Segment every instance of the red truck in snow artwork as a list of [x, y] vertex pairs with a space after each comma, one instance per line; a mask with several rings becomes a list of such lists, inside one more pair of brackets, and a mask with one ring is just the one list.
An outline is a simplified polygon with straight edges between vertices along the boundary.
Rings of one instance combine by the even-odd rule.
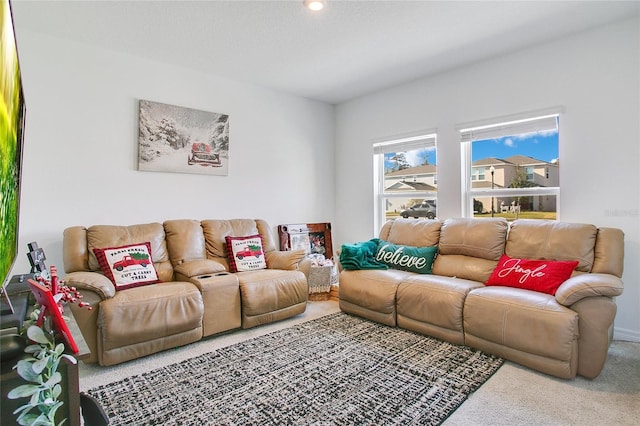
[[243, 250], [236, 253], [236, 257], [240, 260], [241, 260], [245, 257], [254, 256], [257, 258], [263, 254], [262, 249], [260, 246], [256, 245], [247, 245], [249, 246], [245, 246]]
[[134, 254], [132, 255], [124, 255], [121, 260], [118, 261], [113, 264], [113, 269], [116, 269], [118, 271], [122, 271], [125, 267], [133, 265], [140, 265], [144, 267], [151, 263], [148, 256], [144, 255], [138, 255]]
[[212, 147], [208, 144], [200, 142], [196, 142], [192, 144], [191, 151], [190, 155], [188, 155], [188, 165], [199, 164], [205, 166], [221, 167], [222, 165], [219, 154], [212, 152]]

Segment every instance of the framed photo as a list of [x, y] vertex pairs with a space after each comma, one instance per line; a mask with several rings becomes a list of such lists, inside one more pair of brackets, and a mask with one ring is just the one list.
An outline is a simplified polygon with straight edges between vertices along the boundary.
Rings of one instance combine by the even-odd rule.
[[299, 233], [293, 233], [289, 234], [290, 248], [292, 250], [305, 250], [306, 254], [311, 253], [311, 248], [310, 237], [308, 232], [301, 232]]
[[138, 168], [142, 171], [151, 171], [204, 174], [224, 176], [228, 175], [229, 150], [229, 115], [198, 110], [144, 100], [140, 100], [139, 119], [139, 157]]
[[287, 251], [305, 248], [308, 254], [320, 254], [324, 255], [326, 259], [332, 259], [333, 255], [331, 231], [331, 223], [310, 223], [306, 224], [294, 224], [278, 225], [278, 231], [280, 242], [280, 250]]
[[40, 248], [36, 242], [32, 242], [28, 244], [29, 253], [28, 251], [27, 256], [31, 266], [31, 273], [41, 273], [46, 272], [46, 266], [44, 262], [47, 259], [42, 248]]

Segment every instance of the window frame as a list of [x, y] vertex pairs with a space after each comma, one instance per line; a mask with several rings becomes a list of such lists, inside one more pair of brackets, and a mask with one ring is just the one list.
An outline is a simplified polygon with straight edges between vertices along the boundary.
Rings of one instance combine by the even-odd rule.
[[[372, 142], [373, 159], [374, 207], [374, 235], [377, 235], [379, 231], [386, 221], [386, 208], [387, 200], [391, 199], [408, 198], [422, 198], [435, 199], [437, 204], [437, 191], [401, 191], [385, 192], [385, 181], [384, 158], [384, 153], [407, 151], [417, 149], [424, 149], [432, 147], [435, 149], [437, 158], [437, 129], [426, 130], [414, 132], [407, 134], [377, 139]], [[437, 161], [436, 163], [436, 171], [433, 184], [437, 186]]]
[[565, 108], [555, 107], [550, 109], [488, 119], [471, 123], [459, 124], [456, 128], [460, 134], [461, 150], [461, 201], [462, 217], [474, 218], [473, 198], [487, 198], [492, 197], [499, 198], [523, 196], [556, 196], [556, 220], [560, 220], [560, 186], [552, 187], [506, 188], [472, 188], [473, 163], [472, 158], [472, 142], [501, 137], [541, 132], [548, 129], [551, 117], [555, 119], [555, 127], [558, 132], [558, 144], [560, 144], [559, 120]]

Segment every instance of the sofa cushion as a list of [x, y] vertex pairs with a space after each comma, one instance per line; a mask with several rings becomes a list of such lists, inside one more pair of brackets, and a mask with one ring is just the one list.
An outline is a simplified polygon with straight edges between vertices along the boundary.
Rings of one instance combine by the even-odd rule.
[[424, 274], [431, 274], [434, 260], [437, 254], [437, 246], [423, 247], [416, 247], [405, 245], [398, 245], [382, 240], [378, 241], [378, 248], [375, 260], [384, 264], [391, 268]]
[[181, 263], [175, 266], [174, 270], [176, 274], [180, 274], [186, 277], [193, 277], [205, 274], [213, 274], [226, 271], [225, 265], [210, 259], [201, 259], [199, 260], [194, 260]]
[[301, 313], [305, 311], [308, 297], [308, 284], [306, 276], [300, 271], [267, 269], [263, 270], [250, 271], [237, 275], [240, 288], [242, 324], [242, 328], [248, 328], [286, 318]]
[[464, 320], [465, 342], [480, 349], [486, 350], [486, 346], [478, 347], [478, 339], [508, 348], [544, 358], [549, 358], [566, 362], [572, 362], [576, 351], [576, 342], [579, 334], [577, 313], [557, 303], [553, 296], [542, 293], [504, 287], [482, 287], [470, 291], [466, 298], [463, 310]]
[[252, 235], [263, 234], [258, 228], [255, 220], [251, 219], [233, 219], [231, 220], [205, 220], [201, 221], [201, 226], [204, 232], [206, 253], [208, 258], [228, 258], [227, 254], [226, 239], [227, 236], [248, 236]]
[[437, 245], [440, 237], [441, 222], [436, 220], [422, 220], [397, 218], [397, 219], [387, 221], [380, 230], [379, 237], [380, 239], [391, 242], [395, 244], [409, 245], [419, 247], [423, 247]]
[[560, 261], [534, 260], [515, 258], [503, 255], [495, 269], [486, 284], [489, 286], [504, 286], [520, 288], [546, 293], [551, 295], [555, 295], [557, 289], [563, 282], [570, 278], [573, 271], [578, 264], [578, 261]]
[[397, 321], [398, 326], [420, 333], [426, 334], [458, 344], [464, 344], [463, 321], [463, 311], [464, 301], [468, 293], [473, 289], [483, 287], [482, 283], [474, 281], [435, 275], [425, 275], [413, 274], [404, 279], [399, 285], [396, 293]]
[[593, 225], [543, 220], [519, 219], [511, 223], [504, 253], [511, 257], [533, 259], [564, 260], [570, 261], [579, 260], [577, 270], [583, 272], [590, 272], [594, 263], [597, 228]]
[[500, 218], [484, 218], [480, 219], [466, 218], [455, 218], [444, 221], [440, 233], [440, 240], [438, 244], [438, 256], [434, 264], [433, 274], [460, 278], [485, 283], [490, 276], [504, 251], [508, 226], [507, 220]]
[[475, 281], [482, 283], [486, 282], [491, 275], [498, 262], [469, 256], [459, 255], [441, 255], [439, 252], [433, 267], [433, 274], [442, 276], [455, 277]]
[[230, 267], [231, 272], [253, 271], [267, 268], [266, 260], [262, 243], [262, 239], [260, 235], [252, 235], [248, 236], [238, 237], [225, 236]]
[[102, 342], [102, 350], [107, 351], [140, 343], [158, 341], [155, 345], [161, 345], [164, 338], [197, 329], [202, 337], [202, 322], [204, 310], [201, 293], [194, 284], [183, 282], [168, 282], [166, 283], [119, 292], [112, 298], [103, 301], [100, 305], [98, 326], [101, 330]]
[[126, 245], [125, 246], [102, 248], [94, 248], [93, 250], [103, 273], [106, 276], [114, 283], [116, 290], [119, 290], [151, 284], [158, 283], [158, 277], [151, 259], [151, 247], [149, 242]]
[[339, 303], [341, 310], [356, 315], [391, 326], [396, 326], [396, 294], [398, 286], [408, 277], [414, 274], [410, 272], [392, 269], [386, 270], [374, 270], [342, 271], [339, 280]]
[[181, 219], [179, 220], [168, 220], [163, 223], [166, 236], [166, 242], [170, 260], [174, 268], [183, 263], [197, 260], [206, 259], [206, 254], [204, 233], [200, 222], [196, 220]]
[[[297, 270], [300, 262], [306, 257], [306, 251], [302, 249], [301, 250], [281, 251], [276, 250], [265, 253], [267, 264], [267, 268], [271, 269], [292, 270]], [[264, 245], [264, 239], [263, 241], [263, 247]]]
[[86, 229], [86, 241], [88, 260], [88, 270], [93, 271], [97, 271], [101, 270], [93, 250], [95, 248], [115, 247], [133, 244], [138, 244], [142, 242], [150, 242], [151, 247], [152, 259], [159, 279], [164, 282], [173, 280], [173, 270], [168, 253], [164, 229], [162, 223], [149, 223], [126, 226], [110, 225], [95, 225]]
[[445, 255], [460, 255], [467, 256], [489, 260], [498, 261], [503, 253], [505, 245], [508, 227], [507, 221], [502, 218], [487, 218], [479, 219], [457, 218], [452, 218], [445, 221], [442, 226], [438, 246], [440, 254]]

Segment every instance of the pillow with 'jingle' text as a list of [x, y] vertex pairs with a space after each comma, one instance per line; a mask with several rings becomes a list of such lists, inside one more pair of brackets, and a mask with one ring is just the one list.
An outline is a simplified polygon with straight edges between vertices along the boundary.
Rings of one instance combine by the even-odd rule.
[[563, 282], [570, 278], [573, 271], [579, 263], [578, 261], [565, 261], [533, 260], [513, 258], [503, 254], [500, 260], [486, 284], [489, 286], [504, 286], [520, 288], [555, 295], [557, 289]]

